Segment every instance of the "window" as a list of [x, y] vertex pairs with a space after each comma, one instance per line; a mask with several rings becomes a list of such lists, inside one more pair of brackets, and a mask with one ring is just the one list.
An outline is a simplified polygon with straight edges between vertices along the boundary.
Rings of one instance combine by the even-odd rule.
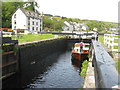
[[28, 20], [30, 20], [30, 17], [28, 17]]
[[30, 30], [30, 27], [28, 27], [28, 30]]
[[30, 21], [28, 21], [28, 25], [30, 25]]
[[38, 22], [36, 22], [36, 25], [38, 25]]
[[34, 30], [34, 27], [32, 27], [32, 30]]
[[16, 18], [16, 14], [15, 13], [14, 18]]
[[34, 21], [32, 23], [34, 26]]
[[16, 24], [16, 21], [14, 21], [14, 24]]
[[36, 27], [36, 30], [38, 30], [38, 27]]

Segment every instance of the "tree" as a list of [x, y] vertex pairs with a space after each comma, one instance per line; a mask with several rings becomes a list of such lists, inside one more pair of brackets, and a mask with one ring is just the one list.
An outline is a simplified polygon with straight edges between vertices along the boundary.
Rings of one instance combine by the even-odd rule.
[[62, 20], [58, 20], [48, 16], [44, 16], [43, 18], [43, 22], [44, 30], [49, 31], [47, 30], [54, 31], [61, 31], [64, 24]]
[[16, 10], [18, 8], [22, 7], [24, 3], [22, 2], [3, 2], [2, 5], [2, 27], [4, 28], [8, 27], [6, 28], [11, 28], [11, 21], [12, 15]]
[[98, 21], [96, 24], [97, 32], [99, 32], [104, 31], [105, 27], [105, 23], [101, 21]]
[[116, 23], [106, 22], [105, 24], [105, 28], [106, 28], [108, 32], [110, 29], [111, 28], [115, 28], [119, 25]]
[[89, 30], [94, 30], [92, 29], [97, 28], [97, 32], [100, 32], [105, 29], [104, 28], [105, 23], [101, 21], [90, 20], [90, 21], [85, 24], [91, 29]]

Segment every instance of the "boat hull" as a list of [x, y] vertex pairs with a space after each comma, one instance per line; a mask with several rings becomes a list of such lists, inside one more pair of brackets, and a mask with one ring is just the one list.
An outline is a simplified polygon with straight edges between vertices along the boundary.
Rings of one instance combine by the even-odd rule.
[[80, 60], [81, 55], [78, 53], [72, 53], [72, 59], [79, 60]]
[[82, 54], [78, 53], [72, 53], [72, 60], [77, 60], [81, 61], [88, 60], [88, 53], [80, 53]]

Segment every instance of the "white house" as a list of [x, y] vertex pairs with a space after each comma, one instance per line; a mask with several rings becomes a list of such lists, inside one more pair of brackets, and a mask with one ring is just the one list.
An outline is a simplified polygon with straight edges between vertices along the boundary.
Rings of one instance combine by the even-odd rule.
[[64, 24], [63, 29], [65, 31], [73, 31], [74, 29], [72, 22], [68, 21], [64, 21], [65, 26]]
[[65, 31], [68, 31], [69, 30], [69, 26], [67, 26], [66, 24], [61, 28]]
[[19, 29], [23, 29], [28, 32], [34, 33], [37, 32], [37, 33], [42, 31], [42, 16], [35, 12], [21, 8], [17, 9], [16, 11], [12, 16], [12, 29], [16, 30]]
[[89, 30], [89, 27], [86, 25], [82, 25], [82, 30]]
[[89, 30], [89, 27], [83, 23], [78, 23], [69, 21], [65, 21], [64, 24], [66, 25], [63, 26], [63, 30], [66, 31], [72, 31], [75, 30], [73, 31], [85, 30]]

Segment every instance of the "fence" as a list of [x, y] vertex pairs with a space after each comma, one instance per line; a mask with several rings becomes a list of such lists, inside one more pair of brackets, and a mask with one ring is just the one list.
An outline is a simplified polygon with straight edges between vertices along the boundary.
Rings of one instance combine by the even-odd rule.
[[104, 44], [108, 46], [107, 47], [111, 49], [113, 51], [118, 51], [118, 35], [112, 34], [104, 34]]
[[12, 36], [12, 32], [2, 32], [4, 38], [5, 37], [11, 37]]

